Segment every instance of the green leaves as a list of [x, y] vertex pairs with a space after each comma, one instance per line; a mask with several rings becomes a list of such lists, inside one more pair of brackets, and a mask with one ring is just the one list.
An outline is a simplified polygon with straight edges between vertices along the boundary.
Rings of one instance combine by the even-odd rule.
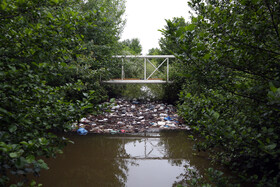
[[128, 53], [132, 55], [140, 55], [142, 51], [142, 47], [138, 38], [134, 38], [130, 40], [130, 39], [125, 40], [121, 42], [122, 48], [123, 46], [123, 51], [124, 53]]
[[218, 112], [214, 112], [213, 115], [216, 120], [220, 117], [219, 113]]
[[12, 158], [16, 158], [20, 156], [20, 154], [16, 152], [11, 152], [13, 153], [9, 153], [9, 156]]
[[194, 24], [190, 24], [185, 27], [186, 31], [193, 31], [196, 27], [196, 25]]
[[276, 148], [277, 145], [278, 144], [275, 143], [265, 146], [266, 149], [271, 151], [272, 150]]
[[44, 146], [49, 144], [49, 142], [46, 138], [42, 137], [44, 138], [39, 138], [39, 144], [44, 145]]
[[218, 7], [215, 8], [215, 12], [217, 15], [220, 11], [220, 8]]
[[[165, 38], [161, 39], [163, 48], [169, 50], [181, 60], [176, 66], [178, 84], [182, 89], [180, 95], [179, 108], [180, 114], [193, 129], [206, 140], [199, 146], [203, 150], [212, 150], [219, 161], [231, 166], [233, 170], [248, 176], [253, 175], [261, 175], [266, 177], [261, 183], [259, 179], [251, 179], [256, 183], [260, 182], [260, 186], [275, 184], [275, 181], [280, 181], [278, 167], [280, 163], [277, 159], [280, 155], [278, 142], [280, 129], [279, 119], [280, 113], [280, 88], [279, 51], [279, 33], [277, 27], [280, 23], [280, 19], [275, 19], [279, 15], [280, 5], [276, 0], [270, 1], [251, 0], [235, 1], [204, 1], [192, 0], [189, 4], [196, 14], [190, 22], [180, 23], [176, 18], [167, 21], [167, 25], [163, 31]], [[216, 154], [216, 148], [221, 151]]]
[[31, 164], [32, 163], [35, 161], [35, 156], [33, 155], [28, 155], [26, 158], [27, 163]]
[[53, 4], [57, 4], [61, 1], [59, 0], [51, 0], [51, 2], [55, 3]]
[[[101, 67], [113, 54], [117, 50], [116, 46], [122, 22], [121, 16], [123, 12], [123, 6], [115, 1], [78, 1], [72, 0], [66, 1], [58, 0], [42, 1], [12, 0], [8, 1], [4, 0], [0, 2], [1, 15], [0, 44], [0, 54], [1, 58], [0, 67], [0, 106], [0, 163], [1, 173], [24, 175], [28, 173], [37, 173], [42, 169], [47, 169], [46, 164], [42, 161], [36, 161], [36, 157], [51, 157], [60, 152], [67, 141], [48, 132], [63, 132], [71, 130], [71, 124], [82, 116], [86, 115], [90, 112], [97, 112], [102, 109], [96, 106], [106, 98], [106, 90], [99, 84], [100, 72], [107, 75], [106, 67]], [[7, 175], [0, 175], [0, 186], [6, 186]]]
[[7, 4], [6, 0], [3, 0], [1, 3], [1, 9], [4, 10], [5, 10], [8, 4]]
[[54, 18], [51, 12], [48, 12], [47, 15], [48, 18], [53, 19], [54, 19]]
[[205, 54], [203, 57], [204, 60], [209, 60], [211, 56], [211, 54], [207, 53], [209, 54]]
[[15, 125], [10, 125], [8, 129], [10, 133], [11, 132], [12, 133], [16, 131], [17, 130], [17, 126]]
[[49, 169], [49, 168], [45, 162], [41, 159], [37, 161], [37, 164], [40, 168], [45, 169]]

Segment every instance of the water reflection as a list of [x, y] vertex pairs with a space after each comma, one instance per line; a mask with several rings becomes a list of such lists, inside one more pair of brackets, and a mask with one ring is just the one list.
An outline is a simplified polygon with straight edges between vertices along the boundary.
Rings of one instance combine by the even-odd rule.
[[64, 149], [64, 153], [58, 157], [59, 158], [47, 160], [50, 170], [42, 172], [41, 176], [38, 180], [45, 186], [114, 186], [124, 186], [127, 179], [128, 166], [129, 160], [117, 159], [119, 155], [125, 156], [126, 154], [125, 150], [123, 146], [123, 141], [120, 139], [111, 139], [101, 136], [93, 136], [89, 135], [87, 136], [74, 136], [68, 137], [76, 143], [68, 146]]
[[192, 154], [192, 143], [188, 141], [185, 134], [181, 133], [161, 133], [161, 137], [128, 137], [106, 136], [89, 135], [85, 136], [70, 136], [69, 138], [76, 143], [66, 147], [63, 154], [54, 159], [47, 160], [50, 170], [42, 172], [41, 176], [37, 181], [41, 183], [45, 186], [65, 186], [69, 187], [74, 186], [129, 186], [171, 186], [176, 183], [184, 180], [187, 174], [189, 168], [200, 171], [209, 166], [209, 161], [203, 157], [197, 157]]

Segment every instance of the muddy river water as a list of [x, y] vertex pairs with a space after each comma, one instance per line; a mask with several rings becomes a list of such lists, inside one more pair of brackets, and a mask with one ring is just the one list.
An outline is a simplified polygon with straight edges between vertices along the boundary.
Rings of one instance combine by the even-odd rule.
[[210, 162], [205, 155], [196, 155], [192, 148], [193, 142], [188, 140], [186, 132], [161, 132], [157, 134], [146, 134], [146, 136], [132, 136], [110, 135], [99, 135], [89, 134], [85, 136], [79, 136], [75, 134], [67, 136], [76, 143], [65, 146], [63, 154], [59, 155], [56, 159], [50, 159], [46, 160], [50, 168], [49, 170], [42, 171], [40, 177], [35, 180], [47, 187], [53, 187], [57, 186], [64, 187], [76, 187], [80, 186], [84, 187], [103, 186], [123, 186], [134, 187], [141, 186], [165, 187], [174, 186], [190, 176], [189, 169], [194, 170], [202, 174], [204, 169], [210, 167]]

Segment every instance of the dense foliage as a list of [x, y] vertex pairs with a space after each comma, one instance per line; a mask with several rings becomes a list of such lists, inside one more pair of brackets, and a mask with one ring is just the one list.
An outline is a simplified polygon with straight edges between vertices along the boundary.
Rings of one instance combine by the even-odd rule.
[[[45, 1], [39, 0], [0, 0], [0, 7], [0, 111], [0, 187], [8, 183], [10, 175], [23, 176], [30, 174], [37, 175], [42, 168], [47, 168], [46, 163], [37, 157], [51, 157], [60, 152], [67, 140], [56, 136], [57, 132], [71, 131], [71, 125], [89, 112], [96, 112], [100, 109], [98, 103], [106, 98], [106, 93], [99, 83], [101, 73], [106, 73], [106, 59], [111, 58], [113, 52], [116, 52], [119, 36], [123, 23], [121, 17], [124, 11], [124, 2], [120, 0], [91, 0], [87, 1], [77, 0], [49, 0]], [[18, 185], [23, 185], [25, 180], [19, 180]]]
[[121, 42], [120, 43], [122, 47], [122, 53], [124, 53], [124, 55], [141, 55], [142, 49], [142, 45], [141, 47], [140, 40], [137, 38], [133, 38], [131, 39], [127, 39]]
[[179, 107], [181, 116], [206, 140], [196, 145], [196, 149], [212, 151], [215, 159], [228, 166], [244, 180], [258, 185], [275, 186], [280, 183], [280, 164], [279, 160], [280, 154], [280, 125], [280, 35], [280, 5], [278, 0], [192, 0], [189, 4], [197, 15], [192, 17], [192, 21], [184, 23], [182, 19], [167, 20], [167, 25], [163, 32], [164, 36], [165, 47], [177, 56], [180, 61], [177, 65], [178, 77], [183, 86], [180, 95], [180, 102]]

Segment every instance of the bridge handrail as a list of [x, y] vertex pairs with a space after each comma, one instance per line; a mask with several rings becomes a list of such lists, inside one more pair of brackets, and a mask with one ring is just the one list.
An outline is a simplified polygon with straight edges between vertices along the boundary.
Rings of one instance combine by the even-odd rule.
[[[168, 83], [172, 81], [169, 81], [169, 59], [174, 58], [176, 57], [173, 55], [117, 55], [115, 56], [111, 56], [114, 58], [118, 58], [122, 60], [121, 73], [121, 80], [114, 80], [104, 81], [102, 82], [109, 83], [161, 83], [165, 82]], [[130, 58], [138, 58], [144, 59], [144, 78], [141, 80], [125, 80], [124, 65], [124, 63], [125, 59], [129, 59]], [[159, 71], [159, 68], [165, 63], [167, 64], [166, 75], [166, 81], [158, 80], [149, 80], [156, 71]], [[154, 58], [162, 58], [164, 59], [157, 67], [148, 59], [150, 59]], [[153, 72], [147, 77], [147, 62], [149, 63], [155, 68]], [[100, 79], [101, 81], [101, 76]]]

